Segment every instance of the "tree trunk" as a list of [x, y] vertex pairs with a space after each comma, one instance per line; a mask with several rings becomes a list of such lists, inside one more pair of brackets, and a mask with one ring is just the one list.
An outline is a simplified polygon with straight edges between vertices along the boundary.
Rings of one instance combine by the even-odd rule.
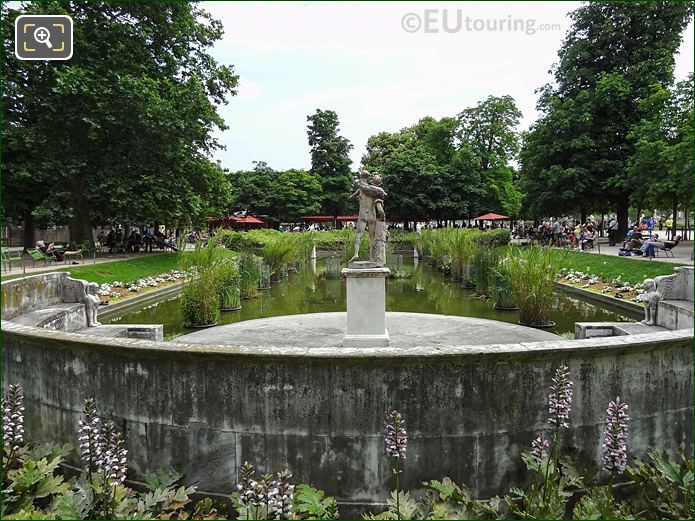
[[87, 241], [91, 243], [94, 241], [92, 231], [91, 218], [86, 198], [81, 190], [76, 190], [73, 194], [72, 200], [73, 202], [73, 215], [70, 227], [70, 242], [80, 243]]
[[586, 222], [587, 218], [586, 210], [584, 208], [580, 208], [580, 221], [582, 224]]
[[29, 212], [25, 215], [24, 222], [24, 228], [23, 232], [24, 236], [23, 244], [24, 248], [23, 252], [26, 252], [27, 248], [35, 248], [35, 222], [33, 214]]
[[684, 212], [684, 221], [683, 236], [683, 240], [689, 240], [690, 222], [689, 216], [689, 212], [690, 210], [689, 205], [686, 204]]
[[674, 195], [672, 205], [673, 203], [672, 210], [672, 225], [669, 232], [670, 233], [669, 237], [672, 241], [676, 234], [677, 223], [678, 203], [678, 197]]
[[616, 217], [618, 221], [618, 237], [622, 239], [627, 235], [628, 227], [628, 214], [629, 202], [627, 196], [619, 196], [616, 201]]

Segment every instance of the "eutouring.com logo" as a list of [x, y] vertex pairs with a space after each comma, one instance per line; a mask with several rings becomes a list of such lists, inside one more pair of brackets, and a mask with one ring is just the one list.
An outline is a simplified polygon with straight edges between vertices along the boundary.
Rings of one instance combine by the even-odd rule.
[[413, 33], [419, 32], [435, 34], [440, 33], [481, 32], [518, 32], [528, 35], [533, 35], [541, 31], [558, 31], [562, 29], [561, 24], [538, 24], [536, 19], [530, 18], [515, 18], [511, 16], [495, 18], [473, 18], [464, 14], [462, 9], [424, 9], [422, 13], [410, 12], [405, 14], [401, 19], [401, 26], [406, 32]]

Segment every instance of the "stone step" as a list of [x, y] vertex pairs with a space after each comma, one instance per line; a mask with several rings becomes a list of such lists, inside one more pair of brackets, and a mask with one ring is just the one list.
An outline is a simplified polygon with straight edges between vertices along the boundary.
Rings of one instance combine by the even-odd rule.
[[20, 315], [12, 319], [12, 321], [23, 325], [38, 327], [43, 327], [71, 332], [78, 331], [86, 326], [86, 314], [84, 305], [80, 303], [61, 303]]
[[670, 330], [690, 328], [693, 328], [693, 301], [683, 300], [663, 300], [658, 302], [657, 319], [657, 324]]

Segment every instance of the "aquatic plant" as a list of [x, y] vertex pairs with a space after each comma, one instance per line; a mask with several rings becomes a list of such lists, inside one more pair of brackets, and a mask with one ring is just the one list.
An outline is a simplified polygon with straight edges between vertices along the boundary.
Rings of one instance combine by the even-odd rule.
[[248, 252], [242, 252], [239, 257], [238, 267], [240, 278], [240, 297], [245, 299], [258, 297], [259, 292], [259, 284], [261, 277], [261, 269], [259, 263], [259, 258]]
[[509, 264], [512, 254], [511, 250], [507, 248], [501, 255], [496, 265], [492, 271], [492, 292], [496, 309], [508, 310], [517, 309], [515, 295], [513, 287], [512, 276]]
[[498, 252], [492, 247], [473, 242], [471, 242], [472, 247], [470, 249], [471, 253], [470, 268], [472, 278], [475, 284], [476, 294], [483, 296], [489, 295], [492, 291], [494, 270], [498, 263]]
[[556, 277], [558, 270], [558, 262], [553, 250], [548, 248], [530, 247], [511, 249], [513, 253], [510, 257], [508, 263], [514, 296], [519, 310], [520, 323], [527, 325], [540, 326], [546, 326], [550, 324], [549, 316], [554, 292]]

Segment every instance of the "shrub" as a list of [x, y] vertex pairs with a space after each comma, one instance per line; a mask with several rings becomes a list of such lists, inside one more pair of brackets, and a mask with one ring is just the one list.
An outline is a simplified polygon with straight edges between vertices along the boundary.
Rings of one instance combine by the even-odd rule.
[[412, 250], [415, 246], [418, 239], [418, 233], [413, 231], [409, 231], [398, 229], [388, 230], [388, 244], [395, 250]]
[[510, 241], [510, 234], [508, 230], [501, 227], [500, 229], [478, 232], [477, 241], [482, 245], [492, 247], [508, 245]]
[[[318, 231], [312, 233], [317, 250], [335, 252], [344, 252], [350, 244], [350, 230], [346, 229], [340, 229], [342, 230]], [[354, 241], [354, 236], [351, 237]]]

